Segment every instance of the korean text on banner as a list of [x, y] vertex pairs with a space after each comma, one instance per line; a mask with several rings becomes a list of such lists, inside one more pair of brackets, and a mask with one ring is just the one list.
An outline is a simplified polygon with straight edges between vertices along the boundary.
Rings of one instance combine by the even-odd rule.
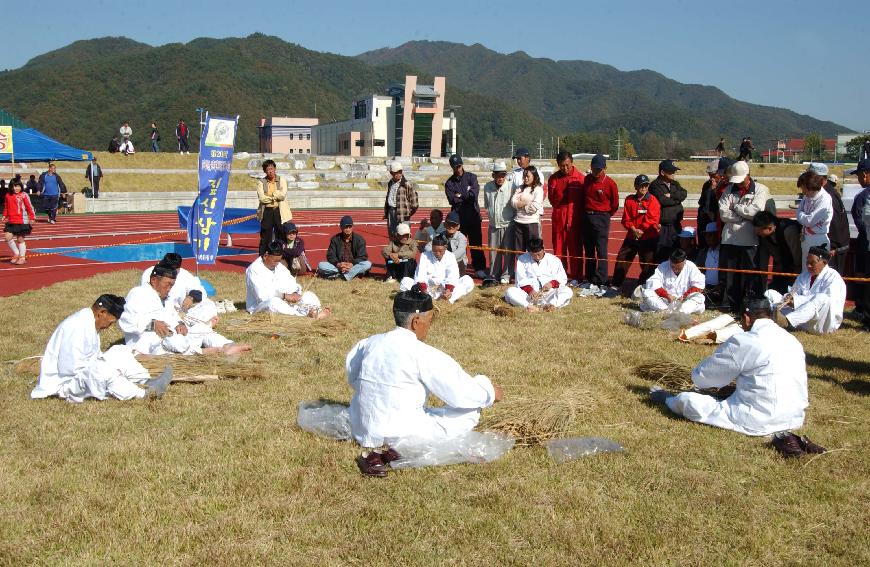
[[12, 134], [13, 130], [13, 126], [0, 126], [0, 154], [14, 154], [13, 143], [13, 138]]
[[194, 202], [189, 233], [197, 264], [214, 264], [217, 254], [226, 201], [228, 185], [232, 164], [234, 145], [238, 119], [214, 117], [206, 115], [203, 135], [200, 142], [199, 167], [199, 194]]

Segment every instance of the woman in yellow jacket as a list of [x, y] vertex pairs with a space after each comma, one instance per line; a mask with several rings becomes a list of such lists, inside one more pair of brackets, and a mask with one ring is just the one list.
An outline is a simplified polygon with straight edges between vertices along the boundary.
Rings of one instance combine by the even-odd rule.
[[257, 217], [261, 224], [259, 248], [259, 254], [263, 255], [270, 242], [274, 240], [284, 243], [286, 239], [282, 227], [283, 223], [292, 220], [292, 213], [286, 199], [288, 189], [286, 179], [276, 175], [276, 165], [273, 160], [269, 159], [263, 162], [262, 166], [266, 178], [258, 180], [257, 191], [259, 203]]

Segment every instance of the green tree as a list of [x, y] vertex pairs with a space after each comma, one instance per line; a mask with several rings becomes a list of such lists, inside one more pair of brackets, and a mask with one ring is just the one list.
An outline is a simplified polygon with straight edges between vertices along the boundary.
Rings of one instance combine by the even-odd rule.
[[846, 160], [857, 161], [859, 157], [859, 153], [864, 143], [870, 140], [870, 134], [857, 136], [845, 144], [846, 152], [842, 159]]
[[804, 159], [810, 160], [817, 159], [821, 160], [823, 156], [824, 148], [823, 140], [821, 135], [817, 133], [811, 133], [804, 138]]
[[665, 144], [663, 139], [659, 135], [652, 131], [648, 131], [641, 136], [638, 147], [638, 153], [642, 159], [654, 160], [663, 158], [666, 154]]

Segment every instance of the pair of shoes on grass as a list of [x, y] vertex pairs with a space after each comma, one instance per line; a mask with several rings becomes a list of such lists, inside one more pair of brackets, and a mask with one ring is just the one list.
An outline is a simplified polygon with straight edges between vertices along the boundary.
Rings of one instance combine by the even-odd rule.
[[361, 473], [366, 476], [382, 478], [387, 476], [388, 468], [389, 464], [401, 458], [398, 452], [394, 448], [389, 448], [382, 452], [373, 451], [361, 454], [356, 459], [357, 465]]
[[827, 451], [825, 448], [811, 441], [805, 436], [798, 436], [789, 431], [775, 433], [771, 442], [775, 450], [780, 453], [783, 457], [790, 458], [798, 457], [807, 454], [821, 454]]

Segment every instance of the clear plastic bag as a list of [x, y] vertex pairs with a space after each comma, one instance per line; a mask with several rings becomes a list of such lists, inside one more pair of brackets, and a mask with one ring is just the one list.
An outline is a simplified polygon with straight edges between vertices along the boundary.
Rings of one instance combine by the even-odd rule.
[[609, 439], [601, 437], [576, 437], [574, 438], [558, 439], [550, 440], [545, 444], [550, 455], [557, 463], [561, 463], [582, 457], [599, 453], [618, 452], [623, 452], [625, 449], [617, 443]]
[[298, 407], [297, 424], [302, 429], [316, 435], [339, 440], [349, 440], [351, 436], [351, 430], [348, 406], [343, 404], [334, 404], [318, 400], [312, 401], [300, 401]]
[[[661, 322], [660, 326], [662, 329], [672, 331], [679, 331], [683, 328], [690, 325], [692, 321], [691, 315], [679, 312], [680, 311], [673, 311]], [[679, 308], [678, 304], [677, 308]]]
[[643, 328], [643, 314], [639, 311], [629, 310], [624, 313], [623, 320], [624, 323], [630, 326], [638, 328]]
[[401, 455], [400, 459], [389, 464], [393, 469], [448, 465], [462, 463], [482, 463], [491, 462], [501, 457], [514, 446], [515, 442], [512, 438], [490, 431], [484, 432], [472, 431], [456, 438], [436, 441], [407, 438], [388, 443]]

